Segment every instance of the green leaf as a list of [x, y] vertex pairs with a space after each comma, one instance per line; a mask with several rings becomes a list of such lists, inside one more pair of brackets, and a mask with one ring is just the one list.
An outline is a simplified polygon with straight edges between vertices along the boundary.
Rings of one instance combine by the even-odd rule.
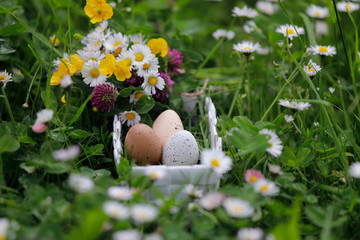
[[239, 127], [240, 128], [245, 131], [249, 134], [251, 135], [255, 135], [258, 131], [259, 130], [255, 127], [253, 125], [249, 119], [247, 117], [243, 116], [237, 116], [233, 118], [233, 120]]
[[104, 149], [104, 145], [102, 144], [97, 144], [97, 145], [89, 147], [86, 147], [84, 150], [88, 156], [90, 156], [94, 155], [99, 156], [103, 155], [102, 150]]
[[71, 138], [78, 139], [83, 139], [89, 137], [91, 134], [92, 136], [92, 134], [84, 130], [78, 129], [75, 130], [68, 133], [68, 134]]
[[91, 93], [88, 97], [78, 110], [73, 118], [70, 122], [65, 129], [66, 132], [72, 124], [77, 121], [77, 120], [81, 115], [85, 108], [87, 103], [89, 102], [87, 101], [90, 101], [92, 95]]
[[22, 136], [18, 138], [19, 143], [32, 144], [37, 144], [37, 142], [31, 138], [27, 136]]
[[10, 47], [4, 42], [0, 42], [0, 54], [9, 54], [15, 52], [16, 50]]
[[182, 52], [184, 56], [184, 60], [185, 58], [187, 62], [199, 62], [203, 60], [202, 54], [201, 56], [198, 52], [197, 52], [190, 50], [183, 50]]
[[154, 107], [155, 103], [154, 99], [150, 96], [146, 95], [143, 95], [136, 104], [135, 108], [138, 113], [140, 114], [144, 114], [148, 112]]
[[309, 206], [305, 207], [305, 213], [308, 218], [309, 219], [310, 219], [312, 223], [320, 227], [321, 227], [324, 225], [325, 219], [325, 210], [323, 209], [319, 206]]
[[16, 141], [13, 137], [9, 135], [5, 135], [0, 137], [0, 154], [6, 152], [14, 152], [19, 149], [20, 145], [18, 141]]
[[285, 164], [292, 167], [298, 167], [298, 161], [295, 155], [291, 149], [285, 145], [284, 150], [282, 154], [282, 157], [281, 157], [284, 164]]
[[22, 33], [26, 30], [20, 23], [16, 23], [5, 27], [0, 30], [0, 36], [2, 36], [4, 37], [18, 35]]
[[71, 171], [71, 166], [69, 164], [60, 162], [54, 162], [56, 163], [51, 163], [48, 167], [47, 169], [48, 173], [55, 174], [60, 174], [68, 172], [70, 169]]
[[122, 89], [119, 93], [120, 96], [124, 98], [125, 98], [129, 97], [132, 92], [134, 89], [134, 87], [133, 86], [129, 86], [129, 87]]

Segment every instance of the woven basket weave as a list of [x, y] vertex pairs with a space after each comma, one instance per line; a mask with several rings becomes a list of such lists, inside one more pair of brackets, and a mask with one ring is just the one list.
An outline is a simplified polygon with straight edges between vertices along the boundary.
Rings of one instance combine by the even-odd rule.
[[[139, 166], [134, 166], [132, 169], [132, 176], [141, 175], [145, 175], [145, 170], [156, 171], [166, 171], [167, 173], [164, 179], [155, 181], [154, 185], [166, 196], [170, 196], [171, 194], [176, 193], [178, 198], [183, 198], [185, 193], [181, 191], [185, 184], [191, 184], [196, 185], [198, 189], [206, 191], [216, 190], [219, 186], [220, 177], [209, 167], [204, 165], [198, 164], [199, 165], [183, 166], [167, 166], [163, 165]], [[205, 97], [205, 109], [207, 113], [209, 126], [211, 147], [220, 151], [222, 150], [222, 140], [218, 136], [216, 129], [217, 120], [215, 107], [210, 97]], [[118, 165], [120, 160], [121, 155], [123, 152], [122, 141], [121, 143], [122, 126], [120, 120], [120, 118], [117, 114], [114, 118], [113, 126], [114, 130], [113, 136], [114, 156], [115, 164]]]

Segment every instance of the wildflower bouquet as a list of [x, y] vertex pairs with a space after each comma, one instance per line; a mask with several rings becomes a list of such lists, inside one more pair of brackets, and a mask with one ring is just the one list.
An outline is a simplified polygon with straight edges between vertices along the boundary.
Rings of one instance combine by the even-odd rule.
[[[171, 78], [182, 72], [182, 53], [175, 49], [170, 49], [166, 40], [162, 38], [153, 38], [148, 41], [142, 33], [127, 35], [109, 28], [107, 20], [103, 20], [98, 25], [94, 30], [81, 39], [81, 43], [85, 46], [81, 49], [79, 49], [73, 54], [64, 54], [63, 58], [53, 61], [53, 65], [56, 69], [51, 78], [51, 85], [59, 85], [64, 88], [69, 88], [72, 84], [71, 76], [85, 91], [91, 90], [91, 95], [90, 100], [94, 110], [102, 112], [109, 113], [113, 115], [121, 113], [121, 121], [129, 126], [139, 123], [142, 117], [149, 119], [148, 113], [154, 106], [156, 101], [159, 105], [168, 104], [169, 93], [171, 92], [174, 82]], [[85, 12], [91, 17], [91, 22], [94, 23], [101, 20], [89, 14], [89, 3], [91, 6], [91, 1], [89, 1], [85, 8]]]

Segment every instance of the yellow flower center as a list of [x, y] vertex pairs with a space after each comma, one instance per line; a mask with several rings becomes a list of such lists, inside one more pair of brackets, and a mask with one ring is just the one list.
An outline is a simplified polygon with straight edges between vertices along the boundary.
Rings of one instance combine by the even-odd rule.
[[97, 41], [95, 44], [95, 46], [99, 45], [100, 43], [100, 41]]
[[122, 199], [123, 197], [123, 193], [119, 193], [115, 196], [119, 199]]
[[294, 29], [290, 28], [287, 29], [287, 34], [290, 35], [295, 33]]
[[327, 47], [323, 46], [322, 45], [319, 49], [319, 52], [324, 53], [328, 52], [328, 51]]
[[313, 69], [309, 68], [308, 72], [309, 70], [309, 72], [313, 72]]
[[149, 85], [155, 85], [157, 82], [157, 78], [155, 77], [150, 77], [148, 81]]
[[92, 57], [91, 59], [90, 57], [90, 60], [95, 61], [97, 61], [97, 59]]
[[214, 159], [211, 161], [211, 165], [215, 167], [219, 167], [219, 160], [215, 158], [216, 159]]
[[127, 66], [131, 66], [132, 62], [130, 58], [128, 58], [124, 60], [126, 62]]
[[134, 43], [135, 45], [140, 43], [136, 41]]
[[114, 45], [114, 47], [120, 46], [118, 45], [122, 45], [122, 43], [118, 41], [118, 43], [117, 41]]
[[321, 15], [322, 14], [318, 11], [316, 11], [314, 15], [317, 17], [320, 17]]
[[0, 77], [0, 79], [1, 81], [5, 79], [6, 77], [3, 73]]
[[0, 240], [6, 240], [7, 236], [4, 234], [0, 233]]
[[235, 206], [233, 210], [234, 210], [235, 213], [242, 213], [244, 208], [242, 206], [238, 205], [239, 206]]
[[135, 95], [136, 100], [137, 99], [138, 99], [142, 98], [140, 97], [144, 95], [143, 94], [142, 92], [137, 92]]
[[97, 12], [98, 15], [101, 15], [102, 11], [102, 9], [101, 8], [97, 8], [96, 12]]
[[251, 176], [250, 179], [250, 183], [251, 183], [257, 180], [257, 177], [255, 176]]
[[153, 172], [155, 173], [151, 173], [151, 175], [150, 175], [152, 179], [157, 179], [158, 177], [157, 173]]
[[99, 70], [95, 69], [91, 70], [91, 71], [90, 75], [94, 78], [97, 78], [98, 77], [100, 73]]
[[351, 10], [352, 8], [351, 4], [347, 3], [345, 6], [347, 10]]
[[133, 120], [135, 118], [135, 114], [133, 113], [128, 113], [127, 112], [126, 117], [128, 120]]
[[143, 69], [145, 69], [145, 70], [149, 68], [151, 66], [147, 63], [143, 64]]
[[114, 56], [117, 57], [121, 52], [121, 47], [117, 48], [114, 52]]
[[268, 185], [263, 185], [260, 189], [261, 192], [267, 192], [268, 190]]
[[144, 55], [141, 53], [137, 53], [135, 56], [136, 61], [142, 61], [144, 59]]
[[249, 50], [250, 52], [251, 48], [252, 47], [244, 47], [244, 50]]

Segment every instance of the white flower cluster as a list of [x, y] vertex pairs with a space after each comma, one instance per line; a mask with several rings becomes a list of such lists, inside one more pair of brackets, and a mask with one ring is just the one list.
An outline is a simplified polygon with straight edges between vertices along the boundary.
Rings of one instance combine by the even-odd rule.
[[232, 40], [235, 36], [235, 33], [233, 31], [229, 30], [229, 31], [222, 29], [218, 29], [213, 33], [213, 37], [217, 40], [221, 39], [220, 38], [224, 37], [228, 40]]

